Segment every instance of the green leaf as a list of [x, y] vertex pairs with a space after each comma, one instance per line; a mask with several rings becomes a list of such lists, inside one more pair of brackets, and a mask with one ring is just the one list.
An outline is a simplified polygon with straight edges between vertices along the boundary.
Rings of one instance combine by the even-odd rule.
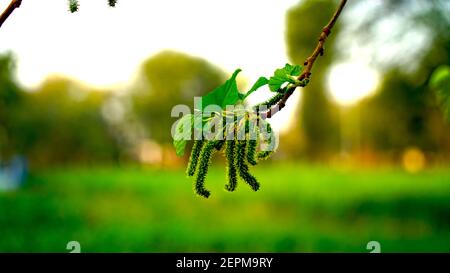
[[431, 77], [430, 84], [432, 88], [438, 89], [449, 88], [450, 80], [450, 66], [446, 66], [444, 65], [439, 67], [438, 67], [433, 73]]
[[252, 93], [261, 87], [269, 83], [269, 81], [268, 79], [264, 77], [260, 77], [255, 83], [249, 91], [248, 90], [246, 94], [241, 94], [242, 99], [244, 99], [250, 95]]
[[79, 5], [78, 0], [69, 0], [69, 11], [72, 13], [77, 12], [79, 8]]
[[173, 138], [173, 145], [175, 149], [178, 156], [183, 156], [185, 151], [185, 147], [187, 142], [190, 138], [191, 134], [191, 129], [193, 125], [193, 117], [192, 113], [187, 115], [183, 116], [177, 123], [175, 130], [175, 134]]
[[432, 75], [430, 81], [430, 85], [436, 92], [437, 97], [438, 101], [442, 108], [448, 120], [450, 120], [450, 66], [442, 65], [435, 70]]
[[225, 109], [227, 105], [234, 105], [241, 99], [241, 95], [238, 90], [237, 86], [236, 79], [237, 74], [242, 70], [238, 68], [233, 74], [229, 80], [228, 80], [222, 85], [210, 92], [206, 95], [202, 97], [202, 102], [201, 107], [198, 105], [195, 106], [195, 109], [200, 109], [203, 111], [207, 106], [212, 105], [216, 105], [224, 109]]
[[270, 78], [268, 83], [269, 85], [270, 90], [274, 92], [278, 91], [282, 86], [283, 84], [287, 83], [291, 83], [295, 84], [297, 81], [296, 77], [299, 76], [302, 70], [302, 67], [298, 65], [294, 65], [286, 64], [285, 67], [278, 69], [275, 70], [274, 75]]

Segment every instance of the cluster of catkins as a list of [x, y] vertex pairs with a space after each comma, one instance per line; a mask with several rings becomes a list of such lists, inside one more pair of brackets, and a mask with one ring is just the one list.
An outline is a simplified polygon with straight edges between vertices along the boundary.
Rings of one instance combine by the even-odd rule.
[[[249, 165], [256, 165], [259, 160], [263, 160], [269, 158], [275, 150], [276, 145], [276, 141], [274, 133], [269, 123], [258, 115], [258, 111], [251, 113], [239, 114], [232, 112], [231, 117], [235, 122], [228, 122], [230, 117], [225, 111], [217, 116], [223, 121], [223, 130], [213, 138], [209, 140], [203, 139], [194, 141], [187, 169], [187, 176], [195, 176], [195, 182], [194, 189], [197, 194], [206, 198], [210, 197], [210, 193], [205, 187], [205, 179], [214, 153], [218, 152], [222, 152], [225, 156], [227, 168], [227, 178], [228, 182], [225, 186], [226, 190], [231, 192], [236, 190], [239, 177], [255, 191], [259, 189], [260, 185], [257, 180], [249, 171]], [[269, 107], [280, 99], [273, 99], [264, 103], [265, 107]], [[254, 107], [256, 111], [261, 104]]]
[[[69, 0], [69, 11], [73, 13], [78, 11], [79, 7], [79, 3], [78, 0]], [[112, 7], [115, 7], [117, 3], [117, 0], [108, 0], [108, 5]]]

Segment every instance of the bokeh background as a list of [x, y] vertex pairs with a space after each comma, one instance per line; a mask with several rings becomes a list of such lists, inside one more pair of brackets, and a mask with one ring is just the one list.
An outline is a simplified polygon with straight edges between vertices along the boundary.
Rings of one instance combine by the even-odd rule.
[[[219, 85], [238, 67], [244, 70], [239, 79], [241, 88], [247, 87], [260, 76], [270, 76], [273, 70], [287, 62], [302, 64], [316, 44], [318, 35], [336, 8], [337, 0], [192, 1], [119, 1], [117, 8], [111, 9], [102, 1], [80, 1], [80, 13], [68, 14], [66, 1], [25, 1], [0, 30], [0, 252], [67, 252], [66, 243], [74, 240], [80, 242], [82, 252], [368, 252], [365, 245], [372, 240], [380, 242], [382, 252], [450, 252], [450, 127], [447, 114], [436, 95], [450, 85], [448, 79], [442, 82], [450, 63], [450, 2], [443, 0], [379, 1], [373, 0], [349, 1], [326, 46], [325, 55], [316, 62], [310, 85], [293, 96], [284, 110], [271, 121], [280, 134], [280, 144], [274, 158], [251, 169], [261, 182], [261, 191], [254, 193], [242, 182], [235, 193], [225, 192], [225, 166], [222, 156], [217, 156], [206, 182], [212, 193], [208, 200], [193, 194], [192, 181], [184, 175], [187, 157], [179, 158], [172, 147], [171, 126], [177, 119], [170, 116], [172, 106], [179, 104], [193, 105], [193, 96], [204, 94]], [[270, 91], [264, 90], [253, 93], [249, 100], [256, 103], [270, 97]], [[436, 76], [441, 84], [431, 84]]]

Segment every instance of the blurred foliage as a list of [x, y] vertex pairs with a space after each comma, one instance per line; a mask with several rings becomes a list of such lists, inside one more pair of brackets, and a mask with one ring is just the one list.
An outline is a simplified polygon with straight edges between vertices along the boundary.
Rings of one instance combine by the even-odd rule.
[[399, 72], [393, 71], [386, 75], [381, 86], [379, 91], [373, 96], [362, 101], [359, 105], [355, 107], [355, 111], [359, 111], [360, 118], [364, 128], [361, 132], [362, 144], [379, 151], [389, 151], [400, 152], [404, 149], [410, 146], [415, 146], [429, 152], [447, 152], [445, 148], [450, 146], [450, 138], [446, 137], [450, 134], [450, 129], [444, 122], [441, 114], [435, 106], [435, 98], [433, 93], [427, 91], [426, 84], [416, 85]]
[[82, 162], [93, 163], [118, 161], [120, 149], [115, 139], [108, 131], [108, 125], [101, 114], [101, 108], [108, 93], [85, 89], [69, 79], [57, 77], [53, 77], [46, 80], [33, 92], [27, 94], [22, 104], [18, 106], [14, 121], [13, 132], [15, 136], [14, 143], [19, 152], [27, 154], [32, 161], [38, 164], [45, 164], [56, 162], [63, 164], [70, 162]]
[[[434, 69], [437, 63], [448, 63], [449, 59], [450, 36], [448, 34], [450, 30], [450, 6], [447, 0], [430, 0], [426, 1], [416, 0], [391, 0], [375, 2], [368, 0], [362, 1], [350, 1], [344, 16], [346, 33], [344, 45], [348, 46], [351, 42], [371, 50], [372, 62], [383, 69], [392, 69], [404, 73], [413, 72], [416, 81], [425, 81], [429, 75], [430, 70]], [[344, 48], [341, 45], [342, 54], [349, 54], [353, 47]], [[360, 16], [362, 12], [365, 16]]]
[[124, 96], [103, 90], [96, 90], [67, 78], [56, 76], [50, 77], [34, 90], [22, 91], [14, 81], [14, 62], [11, 55], [0, 56], [0, 158], [8, 159], [15, 154], [25, 154], [34, 166], [43, 166], [54, 163], [63, 164], [71, 162], [99, 164], [103, 162], [117, 162], [123, 159], [129, 159], [130, 153], [146, 136], [138, 131], [140, 127], [147, 128], [148, 136], [162, 144], [172, 141], [170, 131], [172, 125], [176, 119], [170, 116], [172, 107], [177, 104], [193, 105], [193, 97], [202, 95], [218, 86], [226, 76], [223, 72], [201, 59], [179, 53], [166, 51], [159, 54], [144, 62], [141, 72], [132, 92]]
[[156, 55], [145, 61], [141, 68], [132, 99], [133, 101], [135, 112], [148, 131], [149, 137], [161, 143], [172, 143], [171, 128], [173, 124], [177, 119], [170, 116], [172, 108], [179, 104], [188, 105], [192, 110], [194, 105], [194, 96], [202, 96], [222, 84], [226, 77], [224, 72], [202, 59], [173, 51], [165, 51]]
[[108, 131], [108, 125], [101, 115], [101, 107], [108, 94], [104, 92], [89, 90], [68, 79], [60, 77], [52, 77], [43, 82], [34, 92], [27, 92], [20, 90], [14, 82], [11, 55], [1, 56], [0, 67], [1, 74], [0, 93], [0, 133], [0, 156], [6, 159], [16, 154], [25, 154], [34, 166], [40, 166], [52, 163], [64, 164], [70, 162], [88, 163], [113, 162], [118, 160], [121, 149], [115, 139]]
[[[300, 145], [289, 145], [289, 152], [296, 147], [303, 154], [310, 158], [322, 151], [336, 152], [337, 144], [343, 140], [339, 133], [349, 120], [339, 120], [338, 106], [334, 102], [330, 102], [325, 87], [327, 69], [333, 64], [349, 57], [353, 52], [355, 44], [370, 52], [371, 64], [376, 66], [382, 74], [382, 82], [374, 96], [365, 99], [357, 105], [344, 110], [357, 120], [355, 131], [360, 131], [354, 140], [373, 151], [401, 153], [407, 146], [416, 146], [428, 152], [445, 154], [450, 152], [449, 138], [450, 128], [443, 121], [437, 110], [434, 94], [428, 89], [428, 82], [432, 73], [438, 66], [450, 63], [450, 21], [449, 15], [450, 6], [443, 0], [423, 1], [384, 1], [378, 2], [366, 1], [350, 1], [326, 45], [327, 49], [324, 56], [319, 58], [313, 70], [313, 75], [310, 86], [301, 91], [303, 95], [300, 108], [300, 133], [294, 127], [289, 134], [294, 134], [301, 138]], [[289, 57], [296, 63], [302, 63], [317, 43], [317, 37], [335, 9], [338, 1], [302, 1], [287, 13], [287, 41]], [[418, 43], [414, 45], [403, 43], [418, 32], [424, 34], [427, 40], [425, 46]], [[397, 51], [386, 52], [386, 46], [391, 49], [398, 47]], [[385, 31], [388, 24], [396, 27]], [[294, 137], [284, 136], [287, 141]]]
[[[418, 55], [408, 55], [408, 48], [397, 51], [398, 61], [380, 65], [383, 70], [384, 77], [382, 85], [375, 96], [367, 99], [359, 105], [361, 112], [361, 121], [365, 128], [362, 133], [365, 141], [370, 143], [376, 149], [398, 151], [409, 146], [416, 146], [427, 152], [439, 152], [445, 154], [450, 152], [450, 128], [444, 122], [436, 106], [435, 96], [427, 86], [432, 73], [440, 65], [450, 63], [450, 20], [448, 16], [450, 9], [449, 4], [441, 0], [433, 0], [431, 1], [386, 1], [370, 11], [367, 15], [355, 29], [354, 35], [355, 39], [365, 40], [368, 45], [373, 44], [374, 52], [378, 51], [376, 47], [381, 41], [386, 44], [400, 43], [410, 32], [419, 30], [426, 31], [427, 43], [423, 46], [416, 45], [417, 49], [421, 51]], [[390, 35], [377, 31], [377, 25], [382, 24], [384, 20], [397, 20], [404, 23], [398, 25], [394, 35]], [[377, 58], [373, 61], [377, 64]], [[384, 61], [380, 56], [380, 61]]]
[[2, 157], [8, 157], [14, 152], [11, 146], [12, 136], [11, 128], [13, 125], [12, 121], [16, 105], [21, 102], [23, 95], [16, 84], [13, 73], [14, 73], [14, 61], [10, 54], [0, 55], [0, 160]]

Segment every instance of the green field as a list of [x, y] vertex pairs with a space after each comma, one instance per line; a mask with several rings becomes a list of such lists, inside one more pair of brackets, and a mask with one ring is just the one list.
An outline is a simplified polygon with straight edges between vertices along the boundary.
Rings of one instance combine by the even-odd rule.
[[209, 200], [193, 195], [192, 180], [185, 177], [183, 170], [144, 169], [135, 167], [117, 168], [64, 168], [32, 172], [24, 187], [15, 192], [0, 193], [0, 252], [68, 252], [65, 248], [68, 241], [75, 240], [81, 242], [82, 252], [335, 252], [366, 252], [367, 241], [376, 240], [380, 242], [382, 252], [421, 252], [450, 251], [450, 169], [438, 169], [428, 170], [414, 175], [395, 169], [358, 170], [344, 171], [327, 167], [304, 165], [264, 165], [253, 168], [261, 183], [261, 190], [256, 193], [250, 191], [247, 185], [240, 183], [236, 193], [228, 193], [223, 190], [225, 179], [223, 166], [214, 167], [208, 177], [207, 185], [212, 194]]

